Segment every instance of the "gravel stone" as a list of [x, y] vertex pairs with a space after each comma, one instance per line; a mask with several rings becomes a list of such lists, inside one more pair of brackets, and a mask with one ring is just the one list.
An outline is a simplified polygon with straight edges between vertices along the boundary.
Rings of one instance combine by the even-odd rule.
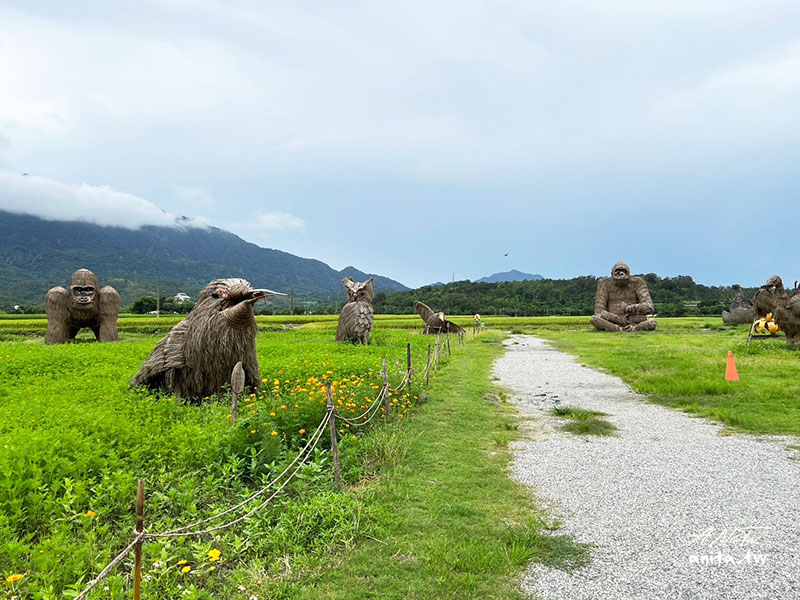
[[[507, 351], [493, 366], [498, 383], [510, 389], [519, 412], [525, 419], [528, 440], [513, 442], [512, 472], [565, 524], [556, 532], [593, 545], [591, 563], [570, 573], [533, 563], [523, 580], [523, 590], [531, 596], [548, 600], [649, 599], [800, 599], [800, 462], [797, 451], [787, 447], [798, 439], [780, 436], [720, 435], [721, 425], [647, 402], [643, 396], [634, 393], [618, 378], [587, 368], [533, 336], [515, 335], [506, 340]], [[555, 405], [602, 411], [619, 430], [614, 437], [579, 436], [559, 430], [564, 421], [548, 414]]]

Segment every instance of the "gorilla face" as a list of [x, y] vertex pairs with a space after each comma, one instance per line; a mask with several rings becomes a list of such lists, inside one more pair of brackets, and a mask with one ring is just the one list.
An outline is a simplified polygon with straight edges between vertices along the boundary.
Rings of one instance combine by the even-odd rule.
[[93, 302], [96, 291], [95, 287], [90, 285], [85, 286], [73, 285], [71, 289], [73, 306], [79, 308], [85, 308], [90, 306]]
[[630, 277], [630, 268], [624, 263], [620, 262], [613, 266], [612, 272], [612, 276], [615, 282], [619, 285], [623, 285], [629, 281]]

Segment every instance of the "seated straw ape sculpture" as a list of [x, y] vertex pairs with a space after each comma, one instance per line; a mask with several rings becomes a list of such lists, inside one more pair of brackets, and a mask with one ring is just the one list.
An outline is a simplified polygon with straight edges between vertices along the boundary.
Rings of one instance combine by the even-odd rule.
[[434, 313], [434, 311], [422, 302], [415, 301], [414, 306], [415, 310], [421, 317], [426, 324], [423, 333], [426, 334], [452, 333], [460, 335], [463, 335], [465, 330], [453, 322], [446, 319], [443, 312]]
[[742, 287], [735, 283], [732, 287], [736, 294], [730, 303], [729, 310], [723, 311], [722, 316], [723, 322], [728, 324], [745, 323], [749, 324], [755, 319], [756, 312], [752, 302], [744, 297]]
[[795, 345], [800, 344], [800, 290], [796, 282], [793, 290], [787, 294], [781, 278], [773, 274], [755, 295], [753, 301], [758, 317], [763, 318], [771, 312], [775, 322], [786, 335], [788, 345]]
[[599, 330], [616, 332], [643, 331], [648, 331], [656, 329], [656, 320], [646, 320], [646, 314], [654, 312], [654, 306], [645, 280], [641, 277], [630, 275], [630, 269], [625, 263], [619, 262], [612, 268], [612, 278], [601, 278], [598, 283], [595, 310], [595, 314], [590, 319], [591, 324]]
[[120, 304], [119, 294], [113, 287], [107, 286], [98, 291], [98, 281], [93, 272], [87, 269], [79, 269], [73, 273], [68, 290], [58, 286], [51, 289], [46, 294], [45, 303], [48, 322], [45, 337], [45, 344], [60, 344], [75, 338], [80, 329], [87, 327], [93, 331], [97, 340], [101, 342], [118, 341], [117, 321]]
[[338, 342], [351, 340], [356, 344], [368, 345], [374, 316], [374, 312], [372, 304], [374, 297], [373, 283], [374, 277], [362, 283], [355, 282], [351, 277], [347, 277], [343, 280], [348, 296], [347, 302], [343, 307], [339, 316], [335, 340]]
[[189, 399], [199, 400], [220, 392], [225, 384], [230, 381], [232, 371], [237, 362], [242, 361], [246, 387], [257, 387], [260, 382], [255, 340], [258, 329], [254, 315], [254, 305], [259, 299], [274, 295], [286, 295], [263, 289], [254, 289], [247, 280], [236, 278], [212, 280], [200, 293], [195, 306], [186, 318], [173, 328], [157, 345], [131, 381], [130, 388], [143, 385], [154, 391], [160, 390]]

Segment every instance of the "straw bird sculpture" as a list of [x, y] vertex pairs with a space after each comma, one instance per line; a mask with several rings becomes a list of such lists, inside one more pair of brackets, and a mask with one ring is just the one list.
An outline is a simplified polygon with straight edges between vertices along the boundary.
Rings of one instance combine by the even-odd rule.
[[435, 312], [422, 302], [415, 301], [414, 306], [415, 310], [426, 324], [423, 333], [426, 334], [452, 333], [460, 335], [464, 334], [465, 330], [451, 321], [447, 320], [443, 312]]
[[155, 391], [163, 391], [189, 399], [199, 400], [220, 392], [229, 379], [235, 364], [241, 360], [245, 373], [245, 386], [258, 387], [259, 373], [255, 340], [258, 329], [254, 315], [254, 303], [267, 296], [286, 295], [271, 290], [255, 289], [244, 279], [230, 278], [213, 280], [200, 293], [195, 306], [186, 318], [177, 325], [159, 342], [130, 383], [130, 387], [143, 386]]
[[753, 299], [753, 304], [758, 318], [763, 318], [770, 313], [774, 314], [777, 306], [787, 300], [788, 296], [781, 278], [777, 275], [773, 275], [760, 288], [756, 293]]
[[355, 281], [348, 276], [343, 280], [348, 296], [348, 301], [343, 307], [340, 314], [337, 327], [336, 342], [351, 341], [356, 344], [368, 345], [374, 318], [374, 312], [372, 304], [374, 297], [373, 278], [361, 283]]
[[763, 318], [771, 312], [776, 324], [785, 333], [788, 346], [800, 344], [800, 289], [795, 281], [795, 288], [787, 292], [781, 278], [777, 275], [773, 275], [758, 291], [754, 297], [753, 302], [759, 317]]

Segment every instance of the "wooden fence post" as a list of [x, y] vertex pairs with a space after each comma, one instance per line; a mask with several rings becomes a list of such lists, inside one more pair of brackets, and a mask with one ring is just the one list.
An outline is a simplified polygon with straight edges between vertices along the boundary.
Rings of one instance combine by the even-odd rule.
[[387, 367], [386, 359], [384, 358], [382, 361], [382, 368], [384, 384], [385, 391], [384, 398], [384, 407], [386, 415], [386, 419], [388, 420], [390, 416], [391, 405], [389, 399], [389, 387]]
[[411, 348], [411, 344], [407, 342], [407, 377], [409, 393], [410, 393], [412, 382], [412, 367]]
[[450, 334], [446, 337], [446, 341], [447, 347], [448, 357], [451, 357]]
[[435, 372], [438, 373], [438, 367], [440, 363], [441, 359], [440, 338], [437, 333], [435, 343], [435, 355], [434, 359], [435, 368]]
[[329, 410], [330, 410], [329, 425], [331, 440], [331, 445], [333, 457], [334, 469], [334, 480], [338, 488], [341, 489], [341, 483], [340, 468], [338, 452], [338, 441], [336, 427], [336, 419], [334, 409], [331, 384], [327, 381], [325, 384]]
[[[142, 558], [142, 542], [140, 539], [135, 546], [133, 589], [133, 600], [141, 600]], [[144, 509], [144, 489], [145, 483], [144, 479], [138, 479], [136, 510], [136, 524], [135, 529], [137, 533], [141, 533], [144, 527], [143, 523]]]
[[236, 363], [236, 364], [232, 372], [231, 379], [232, 398], [231, 417], [231, 423], [234, 424], [238, 416], [238, 397], [244, 387], [245, 379], [245, 375], [241, 361]]
[[431, 349], [432, 349], [430, 344], [428, 344], [427, 355], [426, 378], [425, 382], [426, 388], [429, 384], [429, 376], [431, 364]]

